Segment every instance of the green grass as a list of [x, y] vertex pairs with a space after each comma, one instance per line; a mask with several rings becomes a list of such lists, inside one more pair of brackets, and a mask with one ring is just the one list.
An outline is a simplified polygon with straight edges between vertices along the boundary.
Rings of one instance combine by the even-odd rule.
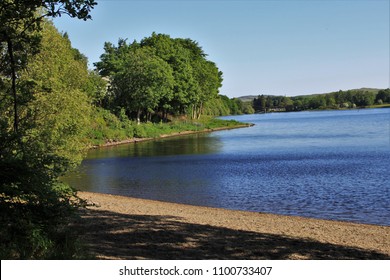
[[234, 120], [224, 120], [218, 119], [211, 117], [205, 117], [202, 121], [204, 125], [204, 127], [208, 129], [227, 128], [231, 128], [240, 126], [244, 125], [248, 125]]
[[117, 142], [133, 138], [157, 138], [163, 135], [168, 135], [186, 131], [203, 131], [209, 129], [232, 128], [241, 126], [246, 124], [231, 120], [221, 120], [209, 116], [205, 116], [198, 120], [174, 120], [169, 122], [151, 123], [152, 122], [137, 124], [127, 119], [122, 118], [121, 120], [107, 110], [97, 109], [94, 113], [91, 125], [86, 134], [87, 141], [92, 145], [101, 145], [108, 142]]
[[368, 106], [365, 108], [390, 108], [390, 104], [379, 104], [381, 105], [377, 104], [375, 105]]

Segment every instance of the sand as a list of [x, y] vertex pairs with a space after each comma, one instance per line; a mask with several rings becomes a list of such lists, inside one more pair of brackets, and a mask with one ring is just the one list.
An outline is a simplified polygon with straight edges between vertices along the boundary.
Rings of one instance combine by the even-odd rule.
[[281, 260], [292, 259], [390, 259], [390, 227], [287, 216], [186, 205], [79, 191], [78, 195], [92, 204], [82, 211], [82, 220], [79, 227], [83, 232], [83, 239], [92, 257], [99, 259], [263, 259]]

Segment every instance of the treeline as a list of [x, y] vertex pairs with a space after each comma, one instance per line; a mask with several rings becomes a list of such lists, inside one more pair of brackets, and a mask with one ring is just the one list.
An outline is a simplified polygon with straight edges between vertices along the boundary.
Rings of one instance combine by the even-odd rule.
[[334, 92], [325, 94], [291, 97], [264, 95], [260, 95], [252, 101], [254, 111], [257, 112], [284, 111], [300, 111], [305, 110], [328, 109], [362, 108], [377, 105], [381, 105], [390, 103], [390, 89], [375, 90], [360, 89], [356, 90], [351, 90]]

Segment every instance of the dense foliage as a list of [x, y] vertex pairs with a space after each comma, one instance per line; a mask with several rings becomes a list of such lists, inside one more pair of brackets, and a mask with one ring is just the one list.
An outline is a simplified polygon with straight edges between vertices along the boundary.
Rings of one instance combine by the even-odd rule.
[[206, 59], [206, 55], [198, 43], [190, 39], [172, 38], [168, 35], [155, 33], [139, 42], [129, 44], [121, 38], [116, 46], [111, 43], [105, 43], [104, 49], [105, 53], [101, 55], [101, 61], [95, 64], [100, 74], [110, 80], [109, 94], [108, 101], [104, 103], [106, 108], [117, 113], [123, 108], [127, 116], [132, 119], [148, 121], [155, 119], [167, 119], [168, 114], [173, 115], [188, 115], [193, 119], [199, 119], [205, 103], [218, 97], [218, 92], [222, 82], [222, 74], [213, 62]]
[[67, 39], [62, 37], [44, 18], [58, 16], [65, 14], [82, 19], [90, 18], [89, 12], [96, 3], [91, 0], [63, 0], [59, 1], [25, 0], [5, 0], [0, 2], [0, 172], [0, 255], [2, 259], [13, 258], [31, 259], [40, 258], [73, 258], [78, 251], [68, 225], [79, 202], [71, 189], [58, 181], [58, 177], [80, 161], [83, 148], [82, 136], [86, 120], [83, 113], [90, 107], [82, 84], [89, 78], [85, 62], [77, 58]]
[[325, 94], [291, 97], [264, 95], [260, 95], [253, 100], [253, 107], [256, 112], [285, 111], [296, 111], [322, 109], [336, 109], [359, 108], [367, 107], [375, 105], [380, 105], [390, 103], [390, 89], [377, 90], [373, 89], [359, 89], [355, 90], [352, 90], [333, 92]]

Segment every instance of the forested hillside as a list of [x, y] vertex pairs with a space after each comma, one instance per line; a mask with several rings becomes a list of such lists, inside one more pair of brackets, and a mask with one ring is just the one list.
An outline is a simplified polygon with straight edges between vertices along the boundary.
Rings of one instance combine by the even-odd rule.
[[322, 94], [318, 94], [302, 96], [290, 97], [282, 96], [260, 95], [252, 99], [253, 109], [257, 112], [286, 111], [295, 111], [325, 109], [344, 109], [363, 108], [373, 106], [381, 107], [388, 104], [390, 105], [390, 89], [364, 89], [358, 89], [334, 92]]

